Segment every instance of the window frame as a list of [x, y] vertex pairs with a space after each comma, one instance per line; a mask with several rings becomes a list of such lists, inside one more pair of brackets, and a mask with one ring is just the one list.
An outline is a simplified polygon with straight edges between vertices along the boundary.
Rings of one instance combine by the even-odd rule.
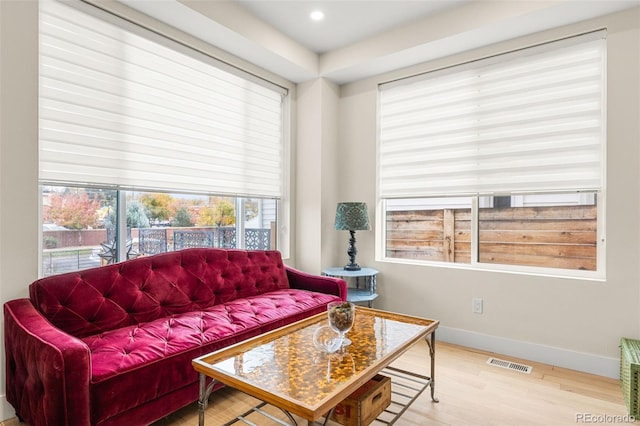
[[[277, 245], [276, 249], [280, 251], [284, 259], [290, 258], [291, 183], [292, 91], [294, 87], [291, 83], [274, 75], [260, 71], [257, 72], [250, 67], [239, 65], [209, 46], [198, 42], [178, 30], [155, 26], [146, 21], [129, 16], [120, 9], [91, 4], [77, 0], [64, 2], [65, 5], [125, 29], [137, 35], [193, 57], [201, 57], [203, 62], [235, 76], [274, 90], [280, 93], [281, 100], [280, 118], [281, 124], [280, 139], [281, 137], [280, 154], [282, 167], [280, 180], [280, 193], [276, 198], [271, 195], [252, 193], [218, 193], [214, 188], [205, 195], [241, 198], [267, 198], [276, 200], [277, 227], [275, 228]], [[132, 191], [183, 193], [190, 192], [180, 189], [136, 186], [135, 182], [128, 185], [115, 185], [103, 182], [92, 183], [47, 178], [38, 180], [40, 185], [91, 187]], [[39, 240], [42, 245], [42, 201], [39, 200]], [[192, 194], [205, 194], [203, 188], [193, 189]], [[42, 264], [42, 246], [39, 250], [39, 269]], [[119, 238], [120, 244], [124, 245], [126, 239]], [[125, 253], [124, 247], [120, 247], [119, 253]], [[122, 213], [119, 217], [126, 218]]]
[[478, 202], [479, 196], [471, 195], [471, 263], [460, 263], [441, 261], [407, 259], [390, 257], [386, 256], [386, 199], [379, 199], [376, 208], [376, 238], [375, 253], [376, 261], [389, 263], [426, 266], [490, 272], [496, 272], [526, 275], [564, 278], [597, 281], [606, 281], [606, 267], [605, 206], [606, 202], [604, 192], [599, 192], [597, 196], [597, 239], [596, 258], [597, 266], [595, 271], [590, 271], [556, 268], [490, 263], [483, 263], [478, 260], [479, 251], [479, 241], [478, 234], [479, 230], [478, 215], [479, 211]]
[[[45, 251], [44, 240], [44, 194], [59, 194], [57, 190], [49, 191], [54, 188], [66, 190], [60, 194], [66, 194], [68, 189], [75, 193], [85, 194], [95, 191], [106, 191], [110, 193], [108, 205], [112, 208], [115, 213], [114, 234], [114, 247], [117, 257], [113, 262], [120, 262], [128, 259], [131, 247], [127, 244], [131, 239], [131, 234], [127, 226], [127, 204], [132, 201], [140, 203], [139, 199], [146, 194], [167, 194], [173, 197], [173, 201], [177, 201], [191, 195], [196, 199], [203, 197], [212, 197], [232, 200], [234, 204], [235, 225], [222, 225], [224, 229], [235, 228], [235, 248], [241, 250], [246, 249], [247, 242], [245, 232], [247, 222], [245, 205], [247, 200], [259, 202], [257, 198], [237, 197], [230, 197], [219, 194], [188, 194], [176, 192], [131, 190], [127, 188], [121, 188], [105, 185], [61, 185], [55, 182], [40, 181], [39, 185], [40, 229], [39, 266], [38, 277], [53, 275], [44, 270]], [[93, 250], [95, 255], [102, 257], [109, 242], [109, 230], [114, 228], [100, 226], [94, 227], [90, 226], [75, 230], [80, 232], [84, 231], [95, 232], [102, 230], [108, 235], [104, 242], [77, 246], [65, 246], [59, 247], [63, 252]], [[263, 207], [270, 211], [266, 216], [267, 221], [272, 224], [275, 212], [275, 227], [270, 228], [277, 233], [280, 207], [281, 203], [279, 199], [273, 198], [261, 198], [274, 204], [269, 205], [259, 204], [258, 216], [263, 218], [265, 214]], [[93, 266], [85, 264], [86, 259], [78, 257], [78, 269], [66, 268], [54, 273], [60, 273], [86, 269]], [[180, 230], [189, 230], [190, 227], [166, 225], [161, 227], [174, 233]], [[215, 225], [198, 225], [194, 223], [191, 228], [215, 231]], [[153, 253], [141, 251], [134, 243], [134, 257], [141, 255], [152, 255]], [[156, 229], [151, 223], [148, 227], [131, 226], [133, 230]], [[264, 220], [260, 219], [257, 229], [266, 229]], [[272, 250], [277, 248], [270, 245], [266, 248], [253, 248], [253, 250]], [[54, 257], [57, 250], [49, 252], [47, 258]], [[224, 247], [219, 240], [212, 247]], [[275, 241], [277, 247], [279, 236], [271, 234]], [[201, 207], [212, 207], [211, 203], [204, 203]], [[167, 252], [174, 251], [173, 247], [167, 247]], [[98, 248], [103, 251], [98, 254], [95, 250]], [[138, 245], [141, 241], [133, 240]], [[81, 263], [85, 263], [83, 267], [79, 267]], [[221, 234], [216, 234], [219, 239]]]
[[[448, 193], [437, 192], [411, 195], [400, 194], [383, 197], [381, 193], [380, 149], [381, 145], [381, 112], [382, 102], [379, 90], [378, 95], [378, 105], [377, 144], [378, 158], [376, 188], [376, 236], [375, 255], [376, 261], [392, 263], [432, 266], [439, 267], [542, 276], [599, 281], [604, 281], [606, 277], [606, 156], [607, 143], [606, 102], [607, 97], [606, 76], [606, 41], [602, 53], [603, 68], [601, 78], [602, 101], [599, 113], [601, 122], [600, 133], [600, 186], [594, 187], [560, 189], [559, 192], [574, 193], [583, 191], [596, 193], [596, 227], [597, 244], [596, 249], [596, 271], [591, 271], [532, 266], [485, 263], [479, 262], [479, 201], [482, 196], [491, 195], [505, 195], [514, 198], [532, 194], [551, 194], [558, 190], [542, 188], [499, 194], [484, 194], [473, 190]], [[460, 263], [441, 261], [404, 259], [388, 257], [386, 247], [387, 199], [402, 199], [440, 197], [460, 197], [465, 196], [472, 198], [471, 213], [471, 263]], [[433, 72], [439, 77], [450, 69], [459, 67], [463, 71], [468, 69], [474, 62], [487, 60], [489, 64], [498, 63], [502, 54], [486, 58], [422, 73], [405, 78], [416, 81]], [[557, 41], [559, 46], [572, 45], [581, 37], [586, 41], [606, 38], [606, 31], [600, 30]], [[529, 47], [506, 53], [518, 58], [521, 52], [529, 49]], [[400, 84], [403, 79], [380, 83], [380, 87], [386, 84], [393, 86]], [[538, 45], [533, 49], [546, 49], [546, 46]], [[550, 42], [543, 45], [550, 45], [557, 42]]]

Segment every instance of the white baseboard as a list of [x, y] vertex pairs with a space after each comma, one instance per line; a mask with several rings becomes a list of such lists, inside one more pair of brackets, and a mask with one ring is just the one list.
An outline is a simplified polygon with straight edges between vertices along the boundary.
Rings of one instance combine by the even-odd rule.
[[454, 344], [524, 359], [611, 378], [619, 379], [619, 359], [601, 356], [564, 349], [504, 338], [454, 328], [439, 326], [436, 335], [437, 340]]

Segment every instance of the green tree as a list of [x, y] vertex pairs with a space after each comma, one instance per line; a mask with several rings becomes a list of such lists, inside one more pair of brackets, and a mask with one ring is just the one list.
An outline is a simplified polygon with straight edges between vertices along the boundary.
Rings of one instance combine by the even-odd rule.
[[210, 200], [209, 206], [201, 208], [196, 222], [198, 226], [226, 226], [235, 224], [235, 205], [229, 198], [215, 197]]
[[67, 193], [60, 195], [56, 194], [51, 196], [49, 206], [43, 208], [43, 218], [45, 222], [51, 222], [70, 229], [84, 229], [93, 228], [97, 226], [98, 217], [97, 213], [100, 208], [100, 204], [98, 200], [90, 200], [87, 194], [83, 192], [77, 193]]
[[183, 207], [178, 208], [174, 217], [172, 221], [172, 226], [177, 227], [189, 227], [193, 226], [193, 222], [190, 214], [187, 208], [183, 206]]
[[175, 201], [170, 194], [160, 193], [151, 193], [142, 195], [139, 199], [140, 203], [143, 205], [148, 218], [152, 220], [169, 220], [174, 214], [175, 210]]
[[251, 199], [247, 199], [244, 203], [245, 216], [245, 220], [249, 221], [257, 216], [259, 212], [259, 201], [257, 200]]
[[132, 201], [127, 204], [127, 228], [147, 228], [151, 225], [143, 207], [142, 204], [137, 201]]
[[[147, 228], [151, 225], [141, 204], [134, 200], [127, 203], [126, 216], [127, 214], [126, 221], [127, 228]], [[105, 222], [105, 228], [110, 229], [115, 229], [117, 224], [116, 215], [116, 209], [110, 209], [104, 220]]]

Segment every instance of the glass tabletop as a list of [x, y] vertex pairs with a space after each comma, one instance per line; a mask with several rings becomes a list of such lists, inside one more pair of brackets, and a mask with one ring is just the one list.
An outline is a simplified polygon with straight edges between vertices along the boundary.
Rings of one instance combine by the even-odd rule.
[[368, 380], [419, 340], [435, 330], [437, 321], [391, 313], [357, 306], [354, 326], [346, 335], [353, 343], [337, 353], [327, 354], [313, 346], [313, 334], [318, 327], [328, 324], [326, 312], [239, 344], [196, 359], [193, 364], [197, 371], [269, 402], [273, 402], [270, 398], [287, 402], [278, 405], [294, 413], [310, 418], [327, 413], [321, 411], [332, 407], [332, 399], [344, 397]]

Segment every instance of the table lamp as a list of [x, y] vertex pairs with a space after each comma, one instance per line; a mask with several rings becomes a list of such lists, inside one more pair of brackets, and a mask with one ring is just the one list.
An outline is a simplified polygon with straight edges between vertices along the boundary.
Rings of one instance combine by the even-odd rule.
[[335, 230], [347, 230], [350, 232], [349, 247], [347, 251], [350, 261], [343, 269], [353, 272], [362, 269], [355, 261], [357, 250], [355, 245], [356, 241], [355, 235], [355, 231], [360, 230], [370, 230], [370, 226], [368, 216], [368, 212], [366, 203], [358, 202], [343, 202], [337, 204], [335, 220]]

